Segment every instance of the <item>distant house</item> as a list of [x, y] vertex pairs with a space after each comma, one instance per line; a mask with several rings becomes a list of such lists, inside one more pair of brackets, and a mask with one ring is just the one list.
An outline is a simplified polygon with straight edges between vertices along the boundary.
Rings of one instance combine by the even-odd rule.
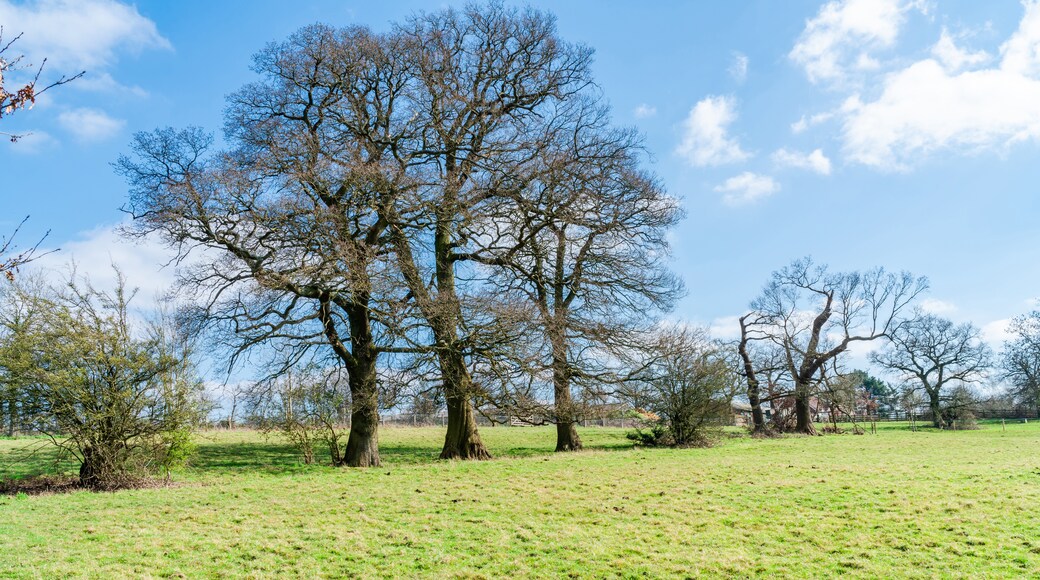
[[[741, 401], [733, 401], [731, 404], [732, 418], [732, 424], [738, 426], [749, 426], [753, 424], [752, 413], [752, 406], [748, 403]], [[764, 417], [766, 421], [770, 420], [772, 416], [772, 410], [769, 402], [763, 402], [761, 406]]]

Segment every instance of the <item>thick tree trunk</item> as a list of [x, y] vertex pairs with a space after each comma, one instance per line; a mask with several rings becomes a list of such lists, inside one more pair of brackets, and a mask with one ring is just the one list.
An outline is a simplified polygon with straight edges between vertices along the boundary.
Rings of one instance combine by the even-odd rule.
[[331, 313], [330, 295], [326, 293], [320, 299], [320, 315], [327, 340], [348, 371], [348, 383], [351, 394], [351, 424], [346, 449], [342, 459], [335, 457], [338, 451], [334, 446], [331, 450], [333, 460], [350, 467], [371, 467], [380, 465], [378, 446], [379, 403], [376, 376], [376, 366], [378, 351], [374, 346], [368, 308], [368, 295], [362, 289], [355, 294], [355, 301], [343, 307], [348, 317], [351, 346], [349, 352], [342, 341]]
[[570, 389], [571, 385], [567, 357], [566, 339], [563, 335], [563, 319], [565, 315], [558, 316], [558, 321], [549, 331], [552, 355], [554, 394], [554, 411], [557, 428], [557, 437], [556, 452], [582, 450], [582, 444], [575, 425], [576, 416], [574, 404]]
[[932, 415], [933, 426], [938, 429], [945, 429], [946, 425], [945, 421], [942, 415], [941, 403], [939, 397], [938, 392], [934, 393], [929, 393], [930, 404], [930, 408]]
[[803, 384], [798, 384], [795, 390], [795, 405], [796, 423], [795, 432], [808, 435], [817, 435], [812, 419], [810, 401], [810, 394], [808, 386]]
[[765, 433], [767, 429], [764, 416], [762, 409], [758, 381], [756, 380], [752, 386], [752, 381], [749, 381], [748, 392], [748, 397], [752, 415], [752, 432], [756, 434]]
[[347, 443], [342, 462], [345, 467], [380, 467], [380, 459], [378, 443], [378, 427], [379, 419], [377, 410], [367, 405], [363, 408], [355, 408], [351, 414], [351, 425]]
[[557, 443], [555, 451], [559, 452], [570, 451], [580, 451], [583, 447], [582, 443], [576, 429], [576, 423], [572, 421], [567, 423], [561, 422], [557, 422]]
[[471, 401], [471, 379], [462, 354], [453, 348], [442, 353], [439, 357], [443, 376], [447, 410], [447, 431], [440, 459], [485, 460], [492, 457], [482, 442], [478, 432], [475, 414]]
[[344, 358], [348, 363], [348, 381], [351, 392], [351, 424], [342, 464], [349, 467], [375, 467], [381, 465], [378, 446], [379, 405], [376, 369], [378, 352], [374, 347], [369, 311], [367, 307], [369, 297], [363, 290], [356, 293], [357, 306], [348, 310], [352, 356]]
[[482, 442], [478, 433], [474, 410], [467, 395], [459, 393], [449, 393], [447, 397], [447, 428], [444, 445], [440, 455], [440, 459], [485, 460], [492, 457]]
[[362, 368], [357, 369], [358, 378], [353, 371], [350, 377], [352, 399], [351, 422], [346, 448], [341, 464], [350, 467], [376, 467], [380, 465], [380, 458], [378, 444], [378, 427], [379, 423], [378, 406], [378, 392], [376, 387], [375, 366], [375, 358], [371, 357]]

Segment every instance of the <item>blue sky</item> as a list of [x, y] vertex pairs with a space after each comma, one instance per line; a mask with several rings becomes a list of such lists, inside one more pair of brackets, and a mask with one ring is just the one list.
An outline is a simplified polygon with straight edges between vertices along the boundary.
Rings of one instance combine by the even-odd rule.
[[[689, 292], [674, 317], [711, 325], [718, 335], [731, 336], [738, 316], [774, 270], [806, 254], [837, 269], [863, 269], [878, 265], [929, 276], [932, 285], [925, 307], [953, 319], [974, 321], [998, 344], [1006, 319], [1035, 307], [1040, 293], [1040, 163], [1040, 4], [1034, 1], [787, 0], [735, 2], [531, 2], [556, 14], [561, 37], [596, 49], [595, 75], [619, 122], [643, 131], [657, 171], [672, 194], [682, 198], [689, 216], [674, 234], [674, 267], [684, 278]], [[109, 0], [0, 1], [0, 20], [6, 35], [26, 33], [15, 47], [36, 62], [49, 55], [46, 77], [87, 69], [85, 78], [47, 94], [34, 109], [1, 120], [0, 132], [33, 134], [17, 143], [0, 142], [0, 231], [9, 232], [25, 214], [33, 216], [19, 238], [25, 244], [50, 229], [47, 245], [63, 248], [44, 262], [51, 268], [75, 257], [82, 270], [104, 278], [109, 261], [116, 261], [145, 292], [155, 292], [173, 276], [154, 267], [164, 254], [159, 246], [120, 243], [114, 232], [127, 189], [109, 166], [126, 149], [133, 132], [168, 126], [198, 125], [220, 131], [224, 96], [252, 79], [249, 57], [267, 42], [282, 39], [301, 26], [318, 21], [339, 25], [365, 24], [379, 31], [414, 12], [445, 4], [412, 2], [285, 1], [143, 1], [129, 5]]]

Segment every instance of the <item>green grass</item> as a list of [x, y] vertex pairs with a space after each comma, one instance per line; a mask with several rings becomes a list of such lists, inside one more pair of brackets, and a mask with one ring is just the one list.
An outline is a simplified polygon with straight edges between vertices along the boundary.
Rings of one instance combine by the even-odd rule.
[[[900, 425], [886, 425], [875, 435], [757, 440], [729, 436], [713, 449], [631, 449], [622, 430], [589, 428], [580, 432], [590, 451], [574, 454], [551, 454], [554, 431], [540, 428], [486, 428], [481, 433], [498, 459], [479, 463], [436, 462], [441, 429], [384, 429], [381, 435], [384, 468], [356, 470], [301, 465], [290, 448], [252, 433], [205, 433], [193, 466], [175, 474], [176, 487], [115, 492], [33, 496], [0, 496], [0, 578], [101, 577], [576, 577], [747, 576], [786, 577], [1036, 577], [1040, 568], [1040, 424], [989, 425], [975, 432], [911, 432]], [[0, 477], [25, 475], [26, 468], [11, 468], [10, 453], [27, 440], [1, 440]], [[35, 467], [54, 466], [39, 455]]]

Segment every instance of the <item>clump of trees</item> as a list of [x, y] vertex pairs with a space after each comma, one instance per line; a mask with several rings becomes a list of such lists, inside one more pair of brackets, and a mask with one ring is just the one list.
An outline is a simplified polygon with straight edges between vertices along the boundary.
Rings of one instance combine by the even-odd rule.
[[129, 304], [133, 296], [126, 288], [121, 275], [114, 291], [100, 290], [74, 274], [63, 287], [53, 288], [34, 280], [5, 286], [0, 341], [0, 376], [4, 382], [9, 434], [17, 428], [47, 434], [61, 452], [78, 460], [80, 485], [95, 489], [111, 489], [133, 485], [184, 460], [191, 451], [191, 432], [204, 416], [202, 386], [192, 362], [193, 342], [177, 331], [174, 325], [164, 318], [143, 324], [136, 321]]
[[[544, 417], [558, 425], [557, 450], [581, 449], [575, 426], [589, 388], [615, 383], [627, 373], [607, 363], [675, 300], [681, 285], [666, 269], [666, 232], [682, 215], [677, 202], [642, 165], [645, 157], [637, 134], [614, 127], [590, 73], [591, 49], [559, 39], [551, 14], [493, 4], [417, 14], [380, 35], [362, 27], [309, 26], [257, 53], [253, 65], [260, 78], [229, 97], [224, 150], [214, 150], [212, 138], [201, 129], [167, 129], [136, 135], [132, 153], [117, 164], [130, 185], [131, 235], [157, 234], [189, 262], [196, 254], [207, 257], [181, 272], [181, 287], [198, 307], [191, 316], [197, 330], [219, 334], [233, 361], [259, 350], [278, 353], [272, 376], [304, 363], [342, 369], [349, 383], [351, 418], [343, 465], [378, 466], [379, 368], [395, 367], [425, 378], [431, 371], [448, 413], [442, 459], [484, 459], [490, 456], [477, 431], [476, 412], [481, 407], [513, 409], [516, 401], [535, 402]], [[527, 390], [501, 386], [518, 377]]]
[[804, 257], [775, 272], [760, 296], [751, 303], [751, 312], [741, 318], [741, 338], [737, 349], [742, 361], [742, 372], [753, 411], [755, 432], [766, 429], [761, 409], [762, 397], [761, 376], [769, 376], [770, 399], [774, 402], [774, 409], [791, 411], [774, 413], [773, 425], [777, 430], [806, 434], [816, 434], [813, 417], [820, 407], [819, 395], [827, 375], [841, 376], [840, 359], [853, 343], [873, 341], [887, 337], [899, 324], [906, 309], [927, 287], [927, 280], [905, 272], [891, 273], [879, 268], [863, 272], [835, 272]]

